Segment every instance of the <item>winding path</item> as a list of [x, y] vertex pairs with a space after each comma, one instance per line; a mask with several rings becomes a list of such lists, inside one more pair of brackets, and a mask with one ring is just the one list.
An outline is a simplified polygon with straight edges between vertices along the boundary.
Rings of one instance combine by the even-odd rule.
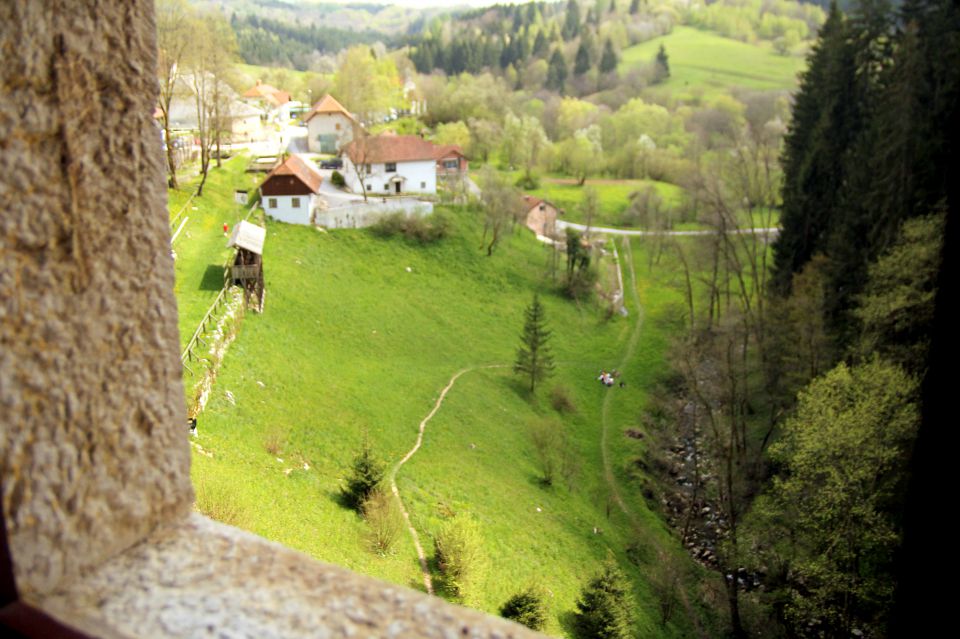
[[[640, 527], [641, 522], [628, 507], [622, 497], [612, 466], [608, 449], [608, 440], [609, 424], [608, 415], [610, 403], [615, 394], [607, 393], [602, 404], [601, 419], [601, 448], [604, 478], [610, 490], [611, 495], [620, 510], [634, 528]], [[630, 290], [637, 309], [637, 319], [623, 354], [618, 370], [622, 369], [632, 358], [638, 342], [644, 321], [644, 312], [637, 290], [637, 283], [629, 237], [623, 237], [623, 258], [627, 263], [630, 276]], [[679, 587], [679, 597], [688, 617], [691, 621], [700, 637], [705, 639], [707, 636], [700, 624], [699, 618], [692, 609], [685, 588]], [[660, 543], [654, 539], [655, 545], [660, 549]]]
[[391, 468], [388, 475], [391, 490], [398, 503], [414, 544], [418, 557], [426, 589], [429, 594], [434, 594], [434, 590], [426, 556], [418, 534], [411, 522], [409, 514], [400, 495], [396, 481], [396, 474], [404, 464], [411, 459], [421, 446], [425, 430], [427, 424], [438, 411], [444, 399], [459, 377], [468, 372], [481, 369], [498, 368], [506, 367], [506, 364], [491, 364], [464, 368], [454, 374], [441, 392], [432, 409], [420, 423], [417, 439], [412, 449], [396, 464]]

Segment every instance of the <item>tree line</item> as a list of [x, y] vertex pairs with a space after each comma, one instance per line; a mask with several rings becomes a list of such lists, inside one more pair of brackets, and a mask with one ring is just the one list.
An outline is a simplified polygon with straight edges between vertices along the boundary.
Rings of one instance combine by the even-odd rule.
[[[781, 176], [772, 183], [736, 157], [751, 151], [744, 143], [698, 178], [694, 192], [719, 231], [735, 230], [734, 203], [782, 189], [781, 231], [770, 252], [762, 242], [726, 233], [683, 245], [661, 241], [654, 253], [674, 256], [682, 270], [689, 331], [673, 350], [674, 374], [665, 387], [669, 445], [686, 437], [685, 449], [697, 470], [692, 492], [679, 499], [673, 513], [684, 540], [697, 548], [698, 558], [720, 571], [732, 635], [743, 638], [762, 629], [764, 636], [817, 637], [887, 635], [897, 586], [895, 560], [902, 543], [910, 463], [921, 415], [920, 381], [926, 376], [952, 167], [957, 159], [950, 124], [960, 100], [960, 9], [949, 0], [910, 0], [894, 10], [886, 2], [858, 1], [848, 16], [833, 5], [804, 71], [784, 140]], [[697, 530], [701, 518], [712, 530]], [[701, 517], [704, 508], [720, 516]]]
[[239, 15], [233, 12], [229, 22], [236, 36], [240, 58], [247, 64], [288, 67], [303, 71], [311, 69], [317, 54], [335, 54], [351, 46], [359, 44], [372, 44], [379, 41], [389, 42], [390, 38], [381, 33], [367, 29], [363, 30], [352, 30], [308, 24], [294, 24], [254, 15]]

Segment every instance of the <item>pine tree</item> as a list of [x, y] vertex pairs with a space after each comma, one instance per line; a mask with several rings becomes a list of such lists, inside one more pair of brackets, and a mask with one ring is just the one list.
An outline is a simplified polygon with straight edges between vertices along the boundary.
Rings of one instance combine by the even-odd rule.
[[563, 94], [568, 72], [567, 64], [561, 51], [558, 48], [554, 50], [549, 62], [546, 84], [546, 88], [556, 91], [561, 94]]
[[512, 596], [502, 607], [500, 611], [501, 616], [521, 624], [534, 630], [542, 630], [547, 618], [544, 602], [544, 593], [538, 588], [531, 587]]
[[612, 558], [608, 558], [603, 565], [602, 571], [591, 580], [581, 593], [575, 614], [574, 627], [577, 636], [586, 639], [626, 639], [633, 636], [633, 618], [632, 612], [634, 605], [629, 592], [631, 587], [625, 576]]
[[856, 68], [852, 50], [848, 43], [848, 26], [834, 3], [827, 19], [820, 31], [820, 37], [810, 56], [807, 70], [802, 74], [800, 88], [795, 99], [794, 116], [784, 141], [783, 166], [783, 203], [781, 215], [782, 230], [774, 246], [773, 289], [781, 294], [788, 294], [793, 274], [799, 272], [816, 252], [824, 252], [832, 231], [843, 214], [839, 209], [842, 188], [847, 178], [847, 158], [863, 126], [854, 92]]
[[580, 9], [576, 0], [569, 0], [567, 5], [565, 19], [562, 34], [565, 41], [571, 40], [578, 36], [580, 31]]
[[629, 11], [632, 16], [638, 13], [640, 8], [641, 0], [632, 0]]
[[384, 464], [376, 458], [368, 442], [364, 441], [362, 450], [354, 459], [351, 470], [351, 475], [347, 481], [347, 485], [343, 493], [345, 502], [352, 508], [359, 509], [382, 480], [384, 475]]
[[544, 309], [539, 300], [538, 294], [534, 294], [532, 303], [525, 311], [525, 323], [523, 333], [521, 337], [521, 346], [517, 352], [517, 357], [514, 367], [514, 372], [525, 376], [529, 376], [531, 393], [535, 391], [536, 384], [552, 375], [554, 367], [553, 360], [548, 344], [551, 331], [546, 330]]
[[534, 58], [544, 58], [549, 50], [549, 43], [543, 30], [539, 30], [535, 39], [532, 54]]
[[655, 58], [655, 82], [661, 82], [670, 76], [669, 61], [664, 45], [661, 43]]
[[610, 39], [607, 39], [605, 43], [603, 52], [599, 67], [600, 73], [608, 73], [613, 71], [616, 69], [618, 62], [618, 58]]
[[576, 54], [574, 70], [575, 75], [582, 75], [591, 69], [592, 63], [590, 58], [590, 54], [585, 42], [581, 41]]

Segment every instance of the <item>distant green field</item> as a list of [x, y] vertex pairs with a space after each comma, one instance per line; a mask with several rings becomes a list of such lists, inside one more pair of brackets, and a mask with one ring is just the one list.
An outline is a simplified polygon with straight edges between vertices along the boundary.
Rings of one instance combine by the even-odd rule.
[[[241, 92], [253, 86], [258, 79], [279, 89], [288, 91], [293, 95], [293, 99], [307, 100], [308, 96], [307, 91], [309, 81], [323, 77], [323, 74], [286, 68], [261, 66], [237, 63], [235, 67], [238, 76], [235, 81]], [[314, 102], [324, 96], [311, 95], [310, 97]]]
[[806, 67], [802, 57], [777, 55], [768, 42], [749, 44], [690, 27], [678, 26], [671, 33], [626, 49], [622, 53], [620, 71], [624, 72], [634, 66], [651, 63], [662, 43], [669, 59], [670, 79], [657, 87], [681, 95], [687, 95], [696, 90], [702, 90], [704, 96], [724, 91], [730, 87], [741, 87], [755, 89], [794, 89], [797, 84], [797, 74]]
[[564, 211], [561, 219], [582, 224], [586, 222], [582, 209], [583, 191], [585, 187], [593, 187], [597, 192], [600, 211], [592, 223], [599, 226], [624, 226], [623, 215], [630, 203], [630, 195], [637, 191], [652, 186], [661, 198], [665, 209], [679, 204], [683, 189], [673, 184], [651, 180], [588, 180], [583, 187], [576, 184], [551, 182], [547, 177], [541, 180], [540, 188], [528, 193], [552, 202]]
[[[639, 316], [634, 306], [628, 318], [605, 319], [602, 307], [575, 304], [555, 294], [546, 274], [547, 252], [524, 228], [507, 238], [490, 259], [479, 249], [482, 226], [474, 213], [453, 210], [454, 234], [439, 244], [421, 248], [402, 239], [382, 239], [365, 230], [320, 231], [268, 221], [265, 249], [266, 305], [263, 315], [248, 313], [221, 370], [195, 440], [211, 457], [195, 451], [192, 472], [195, 485], [235, 524], [326, 561], [415, 588], [423, 588], [412, 544], [406, 532], [388, 557], [368, 550], [365, 522], [336, 499], [352, 459], [366, 436], [383, 459], [395, 463], [414, 443], [418, 425], [452, 375], [464, 367], [501, 362], [508, 368], [469, 372], [460, 379], [427, 429], [423, 447], [398, 474], [399, 487], [429, 555], [440, 524], [452, 513], [468, 512], [480, 522], [491, 571], [467, 600], [474, 606], [494, 614], [508, 596], [536, 581], [548, 589], [549, 634], [570, 634], [570, 615], [581, 587], [609, 550], [635, 583], [639, 635], [677, 637], [694, 634], [687, 613], [677, 614], [665, 628], [658, 624], [657, 602], [647, 582], [659, 546], [678, 553], [680, 548], [642, 501], [633, 461], [645, 443], [623, 436], [625, 428], [639, 428], [646, 388], [662, 368], [667, 336], [675, 325], [677, 293], [639, 282], [644, 321], [634, 357], [621, 364], [623, 350]], [[519, 341], [523, 310], [536, 290], [542, 291], [558, 372], [532, 400], [509, 370]], [[530, 419], [555, 418], [570, 435], [581, 468], [572, 489], [541, 487], [527, 430]], [[619, 512], [611, 512], [600, 460], [601, 403], [614, 392], [608, 425], [611, 454], [625, 497], [643, 528], [637, 531]], [[553, 411], [547, 398], [550, 387], [566, 385], [578, 412], [565, 416]], [[600, 369], [621, 366], [627, 388], [605, 389], [594, 379]], [[635, 567], [624, 553], [632, 541], [646, 548], [648, 560]]]

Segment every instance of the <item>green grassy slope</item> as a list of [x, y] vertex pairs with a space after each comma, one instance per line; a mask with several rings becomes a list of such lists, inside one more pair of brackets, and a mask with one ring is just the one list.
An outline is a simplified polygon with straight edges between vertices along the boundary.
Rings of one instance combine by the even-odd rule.
[[652, 63], [661, 44], [666, 48], [671, 75], [669, 79], [660, 86], [679, 95], [686, 94], [694, 88], [703, 89], [705, 95], [721, 92], [732, 86], [756, 89], [791, 89], [795, 87], [797, 74], [806, 66], [803, 58], [794, 56], [782, 56], [775, 53], [769, 43], [748, 44], [689, 27], [677, 26], [671, 33], [623, 50], [620, 68], [621, 72], [638, 65]]
[[[646, 583], [650, 565], [632, 566], [623, 552], [630, 541], [676, 549], [663, 528], [643, 504], [635, 483], [624, 491], [643, 528], [637, 533], [617, 511], [607, 515], [608, 496], [600, 465], [600, 406], [606, 393], [617, 393], [610, 410], [610, 448], [619, 475], [643, 445], [622, 435], [623, 429], [636, 426], [644, 399], [643, 384], [660, 370], [665, 332], [652, 320], [670, 310], [654, 291], [641, 290], [647, 313], [636, 356], [623, 367], [628, 388], [606, 390], [594, 379], [599, 369], [616, 366], [638, 315], [605, 321], [599, 309], [577, 306], [544, 290], [545, 249], [524, 232], [507, 238], [491, 259], [479, 252], [481, 225], [467, 213], [454, 211], [456, 234], [438, 245], [418, 248], [401, 239], [380, 239], [365, 231], [320, 231], [269, 222], [265, 249], [266, 307], [264, 315], [248, 314], [220, 373], [211, 401], [201, 416], [199, 444], [207, 454], [194, 454], [193, 477], [199, 491], [210, 497], [233, 523], [322, 559], [401, 584], [422, 587], [412, 543], [405, 533], [389, 556], [380, 557], [367, 550], [366, 523], [336, 500], [346, 472], [365, 435], [382, 458], [394, 463], [414, 444], [418, 424], [455, 371], [479, 364], [512, 363], [522, 323], [522, 312], [535, 289], [543, 291], [558, 373], [532, 401], [508, 370], [491, 369], [464, 374], [428, 427], [422, 449], [398, 474], [398, 484], [427, 547], [449, 513], [467, 511], [482, 523], [491, 571], [469, 601], [493, 613], [509, 595], [536, 579], [551, 591], [549, 633], [567, 632], [578, 591], [609, 549], [635, 582], [640, 628], [644, 635], [687, 636], [692, 628], [683, 614], [662, 630], [656, 622], [656, 604]], [[573, 490], [540, 487], [525, 427], [538, 415], [562, 418], [578, 452], [581, 470]], [[579, 411], [564, 419], [549, 407], [545, 392], [556, 383], [568, 386]], [[279, 442], [275, 453], [267, 451], [269, 441]]]

